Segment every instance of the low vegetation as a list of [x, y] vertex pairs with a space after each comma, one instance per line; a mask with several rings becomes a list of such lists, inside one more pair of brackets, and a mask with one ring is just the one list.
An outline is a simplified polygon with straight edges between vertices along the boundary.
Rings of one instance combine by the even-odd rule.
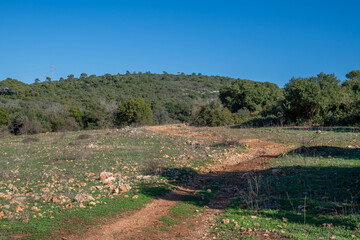
[[304, 78], [292, 78], [283, 89], [272, 83], [197, 74], [188, 75], [182, 74], [175, 74], [130, 73], [113, 75], [107, 74], [100, 76], [83, 74], [77, 79], [71, 74], [65, 79], [61, 78], [57, 81], [48, 80], [44, 82], [37, 81], [32, 84], [26, 84], [14, 79], [9, 78], [0, 82], [0, 125], [2, 134], [6, 130], [15, 135], [34, 134], [53, 131], [70, 131], [111, 128], [133, 125], [137, 126], [142, 125], [178, 123], [182, 122], [200, 126], [220, 126], [236, 124], [249, 127], [295, 125], [329, 126], [346, 125], [358, 125], [360, 121], [360, 89], [360, 76], [359, 71], [352, 71], [345, 76], [349, 79], [342, 82], [333, 74], [321, 73], [314, 77]]
[[[55, 133], [36, 135], [35, 140], [20, 136], [0, 139], [1, 158], [0, 165], [0, 231], [1, 237], [18, 236], [30, 239], [37, 239], [62, 236], [72, 233], [80, 233], [91, 225], [104, 223], [110, 217], [129, 210], [142, 208], [147, 202], [160, 197], [179, 186], [194, 189], [194, 193], [185, 197], [169, 210], [169, 214], [162, 217], [157, 228], [145, 230], [151, 233], [171, 231], [172, 227], [187, 221], [192, 221], [206, 208], [216, 207], [213, 202], [221, 191], [229, 188], [228, 183], [235, 174], [240, 174], [242, 181], [236, 186], [240, 191], [231, 193], [231, 201], [229, 205], [220, 205], [223, 211], [212, 229], [212, 235], [222, 239], [281, 237], [300, 239], [357, 239], [360, 235], [360, 184], [359, 180], [360, 162], [360, 130], [355, 128], [329, 128], [313, 129], [291, 128], [259, 128], [255, 129], [233, 128], [191, 128], [183, 129], [179, 126], [179, 131], [185, 135], [192, 133], [192, 138], [159, 134], [140, 128], [125, 128], [119, 131], [97, 130], [83, 132]], [[198, 185], [191, 185], [196, 176], [201, 176], [206, 167], [219, 163], [230, 150], [237, 152], [251, 153], [252, 149], [234, 142], [254, 138], [286, 144], [291, 150], [275, 158], [271, 159], [265, 169], [248, 172], [226, 172], [208, 177], [206, 181]], [[211, 137], [212, 141], [196, 137], [204, 134]]]

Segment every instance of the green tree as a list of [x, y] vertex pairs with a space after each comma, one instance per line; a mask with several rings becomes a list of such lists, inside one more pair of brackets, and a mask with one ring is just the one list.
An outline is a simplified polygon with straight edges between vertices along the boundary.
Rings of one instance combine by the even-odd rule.
[[205, 105], [201, 107], [199, 112], [195, 114], [194, 119], [192, 123], [195, 125], [202, 126], [221, 126], [234, 124], [234, 118], [232, 114], [227, 108], [223, 108], [221, 104], [217, 101], [214, 101], [209, 104]]
[[231, 86], [225, 86], [220, 89], [220, 99], [223, 105], [228, 108], [233, 112], [237, 112], [241, 109], [247, 109], [252, 112], [258, 111], [259, 112], [263, 110], [267, 105], [271, 105], [275, 102], [281, 97], [282, 93], [279, 87], [275, 84], [270, 83], [266, 82], [265, 83], [248, 81], [249, 80], [237, 80], [232, 82]]
[[360, 70], [353, 70], [347, 74], [346, 75], [347, 78], [353, 80], [357, 79], [360, 80]]
[[116, 123], [121, 126], [128, 125], [149, 125], [153, 123], [153, 114], [150, 105], [145, 103], [145, 101], [141, 98], [130, 98], [119, 105], [117, 112]]
[[9, 113], [8, 109], [3, 107], [0, 107], [0, 126], [8, 125], [10, 120]]
[[89, 76], [85, 73], [81, 73], [80, 75], [80, 79], [83, 79], [88, 77]]
[[342, 92], [339, 84], [340, 80], [335, 77], [334, 74], [327, 74], [321, 73], [316, 76], [318, 77], [302, 78], [293, 78], [285, 85], [284, 92], [285, 99], [284, 100], [284, 109], [289, 120], [293, 122], [304, 122], [309, 121], [312, 123], [323, 123], [329, 113], [331, 116], [337, 115], [339, 110], [338, 106], [342, 96]]

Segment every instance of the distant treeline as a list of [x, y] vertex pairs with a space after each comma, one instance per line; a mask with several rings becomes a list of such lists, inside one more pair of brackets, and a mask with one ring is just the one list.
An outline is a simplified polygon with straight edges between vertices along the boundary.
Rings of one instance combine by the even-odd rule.
[[342, 82], [332, 74], [319, 73], [316, 77], [304, 78], [292, 78], [283, 90], [275, 84], [267, 82], [260, 82], [216, 76], [205, 76], [201, 74], [195, 74], [187, 75], [183, 73], [176, 74], [133, 73], [97, 76], [83, 73], [77, 78], [73, 75], [54, 81], [48, 77], [43, 83], [36, 79], [34, 83], [28, 84], [9, 78], [0, 82], [0, 125], [3, 131], [9, 131], [14, 134], [31, 134], [40, 132], [106, 128], [129, 125], [160, 124], [184, 122], [199, 125], [217, 126], [221, 125], [240, 124], [251, 126], [293, 124], [347, 125], [360, 123], [360, 71], [352, 71], [345, 76], [349, 79]]

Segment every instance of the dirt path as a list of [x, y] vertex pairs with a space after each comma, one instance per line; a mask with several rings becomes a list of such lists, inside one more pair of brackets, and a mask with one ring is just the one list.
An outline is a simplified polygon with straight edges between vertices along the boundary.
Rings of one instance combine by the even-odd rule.
[[[244, 173], [253, 170], [258, 170], [266, 168], [266, 162], [288, 150], [284, 145], [255, 139], [243, 139], [239, 141], [249, 147], [244, 153], [228, 155], [222, 162], [198, 174], [192, 182], [191, 189], [185, 186], [174, 191], [162, 198], [157, 199], [150, 203], [144, 208], [129, 215], [125, 215], [111, 223], [93, 228], [81, 236], [75, 235], [67, 237], [66, 239], [133, 239], [180, 239], [206, 239], [213, 238], [210, 233], [212, 225], [219, 216], [228, 205], [238, 190], [237, 187], [244, 183]], [[226, 176], [225, 181], [221, 189], [211, 201], [208, 207], [203, 212], [191, 217], [184, 222], [171, 227], [170, 231], [146, 231], [143, 229], [153, 229], [163, 216], [168, 216], [170, 208], [190, 194], [193, 194], [196, 187], [201, 187], [203, 181], [215, 181], [222, 176]], [[216, 140], [217, 136], [209, 133], [206, 128], [198, 129], [183, 125], [170, 125], [168, 126], [156, 126], [148, 127], [147, 129], [158, 133], [202, 139], [207, 139]]]

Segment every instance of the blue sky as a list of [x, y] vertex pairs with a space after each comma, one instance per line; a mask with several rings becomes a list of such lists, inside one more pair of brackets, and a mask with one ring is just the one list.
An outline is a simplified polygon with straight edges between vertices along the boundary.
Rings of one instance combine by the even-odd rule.
[[306, 77], [315, 75], [320, 72], [333, 73], [343, 80], [349, 71], [360, 68], [360, 1], [323, 1], [319, 0], [285, 1], [274, 0], [220, 1], [190, 1], [186, 0], [148, 1], [126, 0], [128, 1], [94, 0], [81, 1], [77, 0], [0, 0], [0, 80], [10, 77], [29, 83], [38, 77], [42, 80], [51, 75], [51, 66], [54, 62], [54, 80], [72, 74], [78, 76], [82, 73], [101, 75], [107, 73], [113, 74], [136, 71], [160, 73], [164, 71], [171, 73], [183, 72], [188, 74], [197, 73], [244, 78], [259, 81], [270, 81], [282, 86], [292, 77]]

